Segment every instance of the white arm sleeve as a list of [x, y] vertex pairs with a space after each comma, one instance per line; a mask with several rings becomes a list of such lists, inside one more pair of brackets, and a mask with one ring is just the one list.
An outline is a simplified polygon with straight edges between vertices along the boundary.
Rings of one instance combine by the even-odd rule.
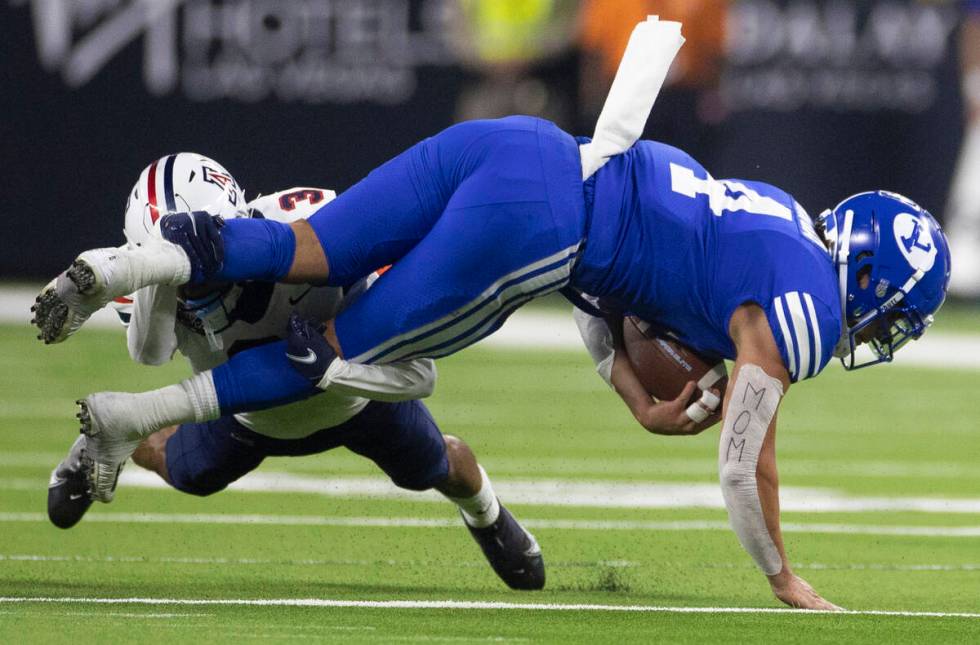
[[437, 374], [434, 362], [430, 359], [423, 359], [380, 365], [368, 365], [349, 362], [337, 357], [329, 366], [324, 377], [318, 385], [318, 388], [379, 401], [395, 402], [426, 398], [433, 393]]
[[164, 285], [153, 285], [139, 290], [133, 296], [133, 311], [127, 331], [127, 343], [130, 356], [134, 361], [148, 365], [160, 365], [170, 361], [177, 348], [178, 343], [175, 331], [177, 294], [176, 287]]
[[576, 307], [573, 312], [573, 317], [586, 347], [592, 359], [596, 365], [596, 371], [611, 388], [611, 371], [615, 353], [612, 333], [606, 322], [601, 318], [586, 313]]
[[718, 467], [721, 486], [731, 525], [742, 545], [766, 575], [774, 575], [782, 571], [782, 559], [767, 528], [758, 493], [756, 472], [762, 445], [783, 393], [781, 382], [769, 376], [759, 366], [748, 364], [741, 367], [736, 378], [720, 438]]

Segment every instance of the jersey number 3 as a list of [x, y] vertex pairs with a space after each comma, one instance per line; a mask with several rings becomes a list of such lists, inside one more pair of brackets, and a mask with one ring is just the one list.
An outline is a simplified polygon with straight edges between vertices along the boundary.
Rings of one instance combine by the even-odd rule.
[[295, 209], [298, 201], [308, 201], [312, 206], [324, 200], [324, 192], [320, 190], [310, 189], [301, 189], [281, 195], [279, 199], [279, 206], [284, 211], [291, 211]]

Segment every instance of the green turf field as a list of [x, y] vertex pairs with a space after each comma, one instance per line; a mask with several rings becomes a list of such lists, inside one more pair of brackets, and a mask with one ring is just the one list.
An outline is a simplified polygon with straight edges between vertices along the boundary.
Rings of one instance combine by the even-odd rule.
[[[921, 615], [762, 613], [735, 610], [780, 607], [729, 530], [723, 510], [679, 505], [661, 509], [642, 495], [656, 484], [715, 490], [715, 431], [690, 439], [646, 435], [593, 373], [586, 354], [472, 350], [440, 362], [440, 383], [430, 405], [445, 431], [461, 435], [474, 448], [507, 503], [507, 490], [540, 489], [532, 501], [507, 505], [533, 529], [543, 547], [549, 574], [545, 592], [511, 593], [494, 577], [449, 505], [423, 496], [370, 498], [308, 492], [228, 491], [204, 500], [145, 485], [122, 486], [113, 505], [97, 506], [70, 532], [51, 527], [44, 514], [47, 476], [75, 438], [73, 399], [94, 390], [153, 388], [185, 375], [181, 364], [152, 370], [129, 363], [121, 334], [87, 329], [63, 346], [41, 347], [26, 328], [0, 327], [0, 592], [0, 643], [340, 641], [344, 642], [806, 642], [980, 642], [980, 418], [976, 406], [980, 373], [886, 367], [846, 374], [834, 367], [816, 381], [792, 388], [781, 412], [778, 453], [787, 502], [830, 499], [831, 510], [784, 512], [787, 545], [796, 569], [829, 599], [852, 610], [913, 612]], [[311, 458], [268, 460], [259, 471], [270, 481], [306, 482], [379, 476], [369, 463], [343, 450]], [[608, 504], [552, 504], [576, 486], [608, 495]]]

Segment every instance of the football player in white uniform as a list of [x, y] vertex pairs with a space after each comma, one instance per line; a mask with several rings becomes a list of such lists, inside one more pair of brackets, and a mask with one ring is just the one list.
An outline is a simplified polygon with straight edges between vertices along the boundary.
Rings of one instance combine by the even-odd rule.
[[[212, 284], [189, 288], [160, 285], [147, 287], [113, 304], [127, 328], [128, 349], [133, 360], [150, 366], [165, 363], [178, 351], [188, 359], [195, 375], [182, 383], [146, 393], [97, 393], [80, 401], [83, 434], [52, 473], [48, 496], [48, 515], [55, 525], [68, 529], [79, 521], [93, 501], [112, 501], [118, 477], [127, 459], [155, 472], [176, 489], [195, 495], [211, 495], [257, 467], [266, 456], [314, 455], [341, 445], [374, 461], [400, 487], [415, 490], [437, 489], [457, 505], [465, 523], [498, 575], [513, 589], [540, 589], [544, 583], [544, 564], [536, 541], [497, 500], [487, 475], [463, 440], [441, 433], [420, 399], [432, 393], [436, 374], [432, 360], [422, 359], [381, 366], [357, 365], [338, 359], [332, 367], [338, 387], [303, 401], [257, 412], [214, 418], [205, 410], [186, 409], [184, 389], [214, 394], [212, 369], [243, 349], [282, 343], [292, 315], [315, 320], [329, 320], [378, 277], [377, 273], [348, 289], [267, 283]], [[233, 177], [217, 162], [197, 154], [182, 153], [161, 158], [143, 170], [127, 202], [125, 233], [129, 247], [154, 244], [156, 222], [167, 212], [198, 210], [221, 213], [225, 218], [258, 217], [289, 223], [308, 216], [335, 197], [332, 191], [314, 188], [295, 188], [247, 202]], [[128, 441], [102, 440], [99, 435], [107, 428], [126, 431]]]

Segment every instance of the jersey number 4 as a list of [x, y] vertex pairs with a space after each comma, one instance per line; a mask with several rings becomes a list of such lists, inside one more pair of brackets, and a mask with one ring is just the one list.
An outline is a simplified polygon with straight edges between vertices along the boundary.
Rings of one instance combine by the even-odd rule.
[[[709, 175], [704, 179], [696, 177], [691, 169], [671, 162], [670, 166], [672, 191], [693, 199], [700, 195], [707, 195], [709, 208], [714, 215], [720, 217], [727, 213], [738, 211], [759, 215], [775, 217], [793, 222], [795, 216], [790, 208], [774, 199], [762, 195], [741, 183], [729, 180], [715, 180]], [[813, 222], [800, 205], [796, 205], [799, 216], [795, 219], [801, 234], [821, 250], [827, 253], [827, 248], [814, 229]]]
[[715, 180], [709, 175], [704, 179], [698, 178], [690, 168], [670, 163], [671, 185], [673, 192], [692, 198], [702, 195], [707, 195], [710, 210], [719, 217], [727, 212], [742, 211], [755, 214], [776, 217], [789, 221], [793, 221], [792, 209], [769, 197], [763, 196], [741, 183], [729, 180]]

